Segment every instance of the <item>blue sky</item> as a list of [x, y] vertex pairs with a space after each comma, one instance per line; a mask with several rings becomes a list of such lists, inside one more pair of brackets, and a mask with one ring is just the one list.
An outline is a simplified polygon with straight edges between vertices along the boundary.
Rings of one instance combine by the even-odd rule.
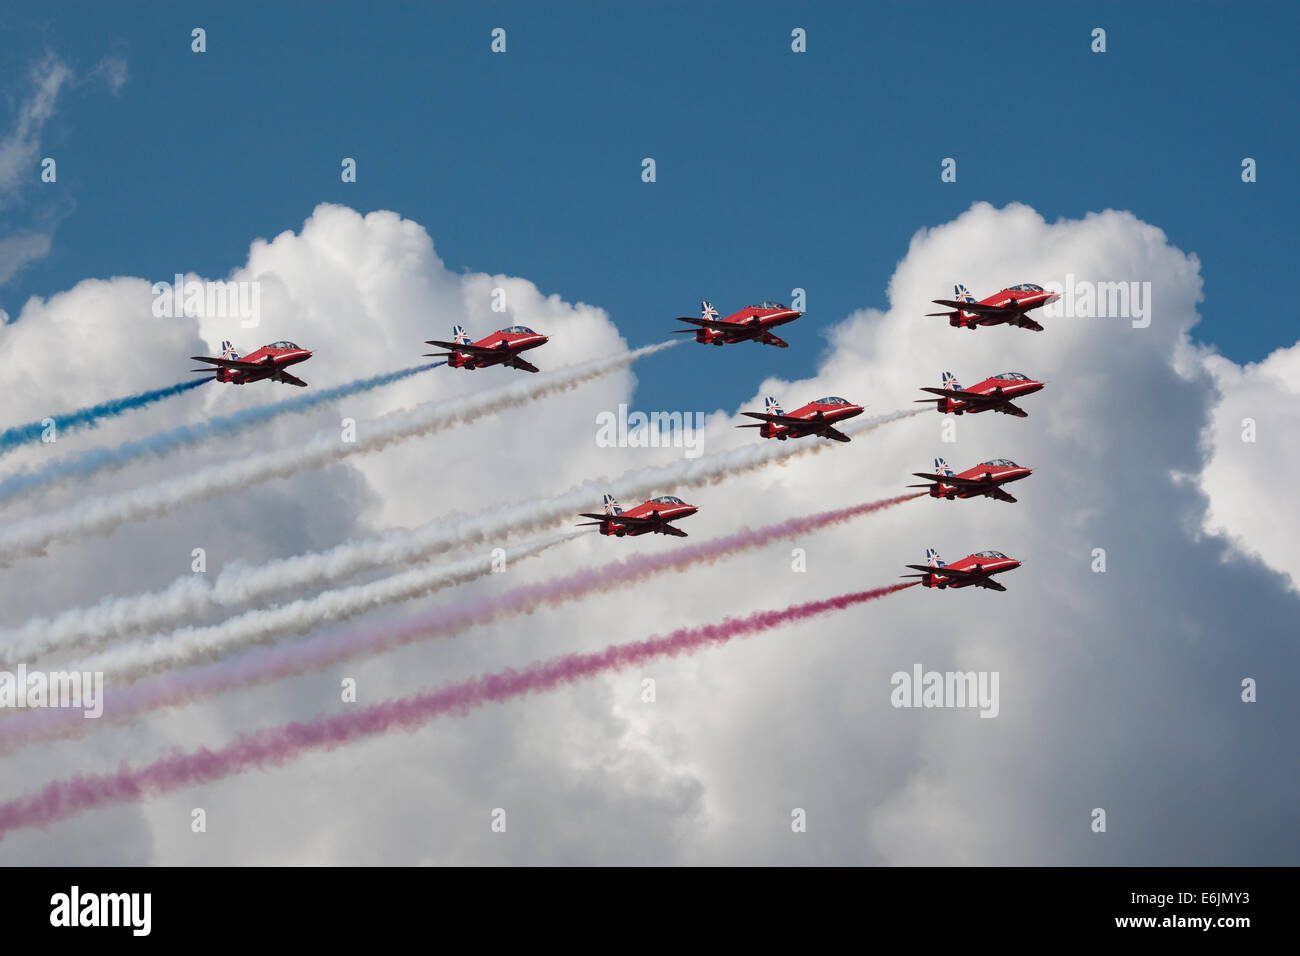
[[[1292, 161], [1299, 151], [1295, 118], [1297, 4], [664, 4], [372, 5], [360, 16], [344, 5], [223, 3], [29, 6], [0, 13], [7, 112], [26, 94], [21, 78], [48, 52], [84, 74], [109, 53], [125, 57], [130, 79], [115, 97], [87, 82], [69, 90], [42, 135], [41, 151], [59, 160], [58, 187], [29, 186], [6, 215], [8, 229], [59, 217], [52, 252], [0, 288], [0, 307], [16, 315], [27, 296], [52, 294], [90, 276], [128, 274], [163, 280], [179, 270], [220, 277], [245, 259], [250, 239], [297, 228], [321, 200], [396, 211], [425, 225], [450, 268], [524, 275], [549, 293], [602, 306], [634, 345], [657, 340], [706, 296], [724, 312], [806, 288], [809, 313], [788, 330], [792, 348], [679, 349], [639, 366], [642, 407], [714, 408], [750, 394], [765, 375], [808, 376], [826, 344], [819, 333], [856, 307], [884, 305], [888, 279], [916, 229], [949, 221], [976, 200], [1029, 203], [1050, 220], [1110, 208], [1130, 209], [1200, 257], [1207, 290], [1199, 336], [1239, 362], [1297, 341], [1293, 311], [1280, 293], [1300, 250]], [[1259, 182], [1242, 184], [1239, 165], [1246, 155], [1258, 160]], [[190, 53], [189, 30], [205, 27], [209, 52]], [[358, 160], [358, 183], [339, 182], [343, 156]], [[489, 52], [491, 28], [507, 29], [507, 54]], [[940, 183], [940, 160], [957, 158], [958, 182]], [[1090, 53], [1090, 31], [1106, 28], [1108, 52]], [[807, 30], [808, 53], [789, 51], [793, 27]], [[935, 275], [934, 295], [946, 295], [962, 276]], [[658, 182], [640, 182], [641, 159], [656, 159]], [[430, 314], [429, 334], [444, 335], [446, 321]]]

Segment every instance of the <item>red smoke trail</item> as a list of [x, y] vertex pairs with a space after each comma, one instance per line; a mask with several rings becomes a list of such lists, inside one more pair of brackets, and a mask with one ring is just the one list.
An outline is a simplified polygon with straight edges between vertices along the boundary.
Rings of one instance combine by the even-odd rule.
[[16, 829], [50, 824], [87, 810], [162, 794], [190, 785], [208, 783], [251, 770], [281, 766], [309, 750], [331, 750], [361, 738], [384, 734], [391, 730], [413, 731], [439, 716], [465, 713], [480, 706], [549, 690], [665, 656], [671, 657], [874, 600], [917, 584], [908, 582], [733, 618], [633, 643], [612, 645], [597, 653], [571, 654], [535, 663], [520, 670], [508, 669], [437, 689], [395, 699], [358, 710], [301, 723], [296, 722], [241, 735], [219, 750], [206, 749], [165, 757], [136, 770], [124, 764], [116, 773], [77, 776], [54, 782], [35, 793], [0, 804], [0, 838]]
[[[661, 573], [710, 562], [778, 540], [806, 534], [925, 495], [915, 493], [805, 516], [652, 555], [636, 556], [447, 608], [440, 607], [399, 621], [382, 622], [369, 628], [321, 635], [310, 640], [254, 649], [211, 665], [172, 672], [133, 685], [115, 693], [106, 686], [103, 697], [103, 720], [123, 720], [153, 709], [183, 704], [204, 697], [319, 670], [350, 659], [387, 650], [427, 638], [451, 635], [508, 615], [522, 613], [544, 605], [555, 605]], [[38, 740], [80, 736], [96, 729], [77, 711], [62, 707], [26, 711], [0, 723], [0, 752]]]

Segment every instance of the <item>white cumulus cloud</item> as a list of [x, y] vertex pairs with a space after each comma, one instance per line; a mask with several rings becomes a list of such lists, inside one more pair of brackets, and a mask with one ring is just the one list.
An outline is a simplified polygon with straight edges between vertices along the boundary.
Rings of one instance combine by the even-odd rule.
[[[829, 355], [811, 379], [757, 381], [749, 394], [720, 394], [703, 436], [706, 452], [760, 440], [735, 414], [774, 393], [788, 409], [827, 393], [870, 404], [869, 415], [907, 407], [948, 370], [968, 385], [997, 371], [1020, 370], [1049, 384], [1023, 403], [1031, 417], [964, 416], [950, 443], [935, 412], [897, 421], [844, 445], [690, 493], [700, 512], [684, 527], [699, 537], [898, 493], [938, 455], [958, 469], [999, 456], [1036, 469], [1015, 491], [1021, 502], [917, 500], [840, 528], [335, 670], [241, 693], [72, 742], [10, 755], [3, 799], [70, 772], [146, 761], [167, 747], [220, 743], [237, 731], [340, 708], [339, 680], [356, 678], [362, 705], [448, 680], [756, 610], [893, 582], [931, 546], [949, 559], [997, 548], [1025, 562], [1005, 578], [1006, 594], [909, 590], [831, 617], [521, 701], [203, 787], [202, 804], [223, 829], [219, 839], [189, 840], [190, 791], [5, 838], [6, 858], [28, 862], [293, 863], [1294, 863], [1297, 793], [1294, 592], [1259, 562], [1223, 561], [1235, 548], [1280, 568], [1298, 509], [1280, 488], [1258, 515], [1240, 503], [1292, 460], [1285, 446], [1293, 351], [1243, 370], [1190, 342], [1203, 294], [1198, 263], [1154, 226], [1117, 210], [1049, 223], [1030, 207], [978, 204], [954, 220], [911, 237], [879, 308], [866, 305], [831, 328]], [[211, 569], [326, 547], [365, 532], [552, 494], [590, 477], [681, 456], [682, 449], [598, 448], [594, 415], [634, 398], [630, 371], [506, 415], [127, 528], [6, 570], [6, 625], [107, 594], [159, 589], [188, 569], [192, 547], [207, 547]], [[321, 205], [301, 230], [254, 243], [239, 277], [263, 282], [261, 341], [289, 337], [317, 353], [301, 372], [315, 388], [403, 364], [459, 321], [477, 335], [517, 321], [553, 336], [535, 360], [545, 368], [625, 348], [616, 316], [542, 292], [523, 278], [450, 272], [422, 226], [396, 216]], [[147, 289], [150, 278], [89, 283], [29, 307], [0, 333], [5, 352], [25, 359], [0, 365], [0, 383], [29, 418], [54, 401], [34, 369], [67, 353], [78, 366], [59, 402], [78, 402], [168, 381], [190, 351], [249, 333], [215, 320], [150, 320]], [[1013, 329], [956, 330], [923, 315], [959, 281], [980, 297], [1009, 283], [1061, 281], [1071, 272], [1078, 280], [1151, 282], [1151, 326], [1116, 318], [1047, 318], [1042, 334]], [[485, 374], [439, 369], [308, 419], [279, 423], [213, 446], [169, 471], [269, 447], [409, 403], [484, 388]], [[393, 617], [675, 542], [587, 537], [455, 591], [377, 612]], [[891, 707], [891, 675], [920, 663], [925, 669], [999, 672], [999, 713]], [[214, 387], [66, 441], [109, 441], [266, 398], [265, 392]], [[96, 490], [133, 487], [155, 476], [142, 468], [95, 484]], [[509, 813], [509, 840], [489, 831], [496, 807]], [[1258, 443], [1239, 442], [1242, 417], [1258, 420]], [[1260, 702], [1242, 703], [1241, 681], [1259, 679]], [[496, 288], [505, 289], [509, 314], [490, 311]], [[791, 833], [793, 810], [806, 811], [807, 833]], [[1094, 809], [1106, 810], [1107, 833], [1091, 832]], [[51, 492], [42, 508], [75, 500], [75, 493]], [[655, 703], [641, 699], [644, 679], [655, 680]], [[804, 549], [807, 572], [794, 570], [793, 548]]]

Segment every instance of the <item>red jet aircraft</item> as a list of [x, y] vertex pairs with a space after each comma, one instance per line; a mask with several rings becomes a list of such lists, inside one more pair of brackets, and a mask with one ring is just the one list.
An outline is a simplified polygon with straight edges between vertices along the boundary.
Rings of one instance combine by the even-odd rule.
[[703, 301], [701, 318], [679, 317], [675, 320], [699, 326], [694, 330], [677, 330], [676, 334], [694, 334], [697, 342], [721, 345], [754, 340], [785, 349], [788, 343], [771, 333], [770, 329], [796, 320], [803, 314], [777, 302], [766, 302], [749, 306], [721, 320], [717, 311], [709, 302]]
[[[309, 359], [313, 353], [287, 341], [279, 341], [263, 346], [246, 356], [241, 357], [229, 341], [223, 341], [221, 357], [195, 356], [191, 358], [216, 366], [214, 380], [241, 385], [265, 379], [305, 387], [309, 384], [283, 370], [287, 367]], [[191, 371], [213, 373], [213, 368], [191, 369]]]
[[478, 342], [472, 343], [464, 327], [456, 324], [453, 328], [453, 341], [426, 340], [426, 344], [438, 346], [451, 350], [446, 353], [427, 353], [425, 357], [445, 357], [448, 365], [455, 368], [476, 369], [500, 364], [535, 373], [540, 369], [518, 356], [521, 352], [541, 346], [548, 341], [548, 337], [523, 326], [514, 326], [494, 332]]
[[992, 580], [992, 575], [1012, 570], [1020, 566], [1020, 562], [996, 551], [984, 551], [973, 554], [950, 565], [943, 563], [935, 549], [926, 549], [927, 565], [906, 565], [911, 568], [924, 573], [901, 576], [907, 578], [919, 578], [923, 587], [943, 589], [974, 586], [1004, 592], [1006, 587]]
[[967, 412], [974, 414], [991, 410], [1017, 417], [1028, 417], [1028, 413], [1012, 403], [1011, 399], [1025, 396], [1041, 390], [1045, 384], [1031, 379], [1019, 372], [1004, 372], [986, 379], [969, 389], [963, 389], [951, 372], [944, 372], [942, 376], [943, 388], [922, 387], [922, 390], [942, 397], [938, 399], [921, 399], [918, 403], [934, 402], [938, 412], [960, 415]]
[[687, 533], [667, 523], [694, 515], [698, 509], [673, 496], [660, 496], [627, 510], [620, 508], [612, 495], [606, 493], [603, 497], [605, 514], [581, 513], [582, 517], [597, 519], [591, 522], [581, 522], [578, 526], [599, 525], [601, 534], [621, 537], [655, 533], [686, 537]]
[[746, 416], [760, 420], [763, 424], [750, 424], [735, 426], [741, 428], [759, 428], [761, 437], [783, 440], [815, 435], [842, 442], [850, 442], [850, 437], [834, 428], [833, 424], [849, 419], [862, 413], [864, 408], [839, 397], [829, 396], [815, 400], [788, 414], [783, 411], [774, 397], [768, 396], [765, 400], [766, 413], [742, 412]]
[[1040, 307], [1059, 298], [1057, 294], [1044, 290], [1041, 286], [1025, 283], [1004, 289], [978, 302], [963, 284], [954, 286], [955, 300], [931, 300], [936, 304], [953, 307], [956, 311], [926, 314], [930, 317], [948, 317], [951, 327], [966, 327], [973, 330], [981, 326], [1009, 324], [1036, 331], [1042, 331], [1043, 327], [1026, 315], [1029, 310]]
[[955, 473], [942, 458], [936, 458], [934, 462], [936, 474], [912, 473], [917, 477], [931, 480], [930, 484], [915, 484], [907, 486], [913, 488], [928, 488], [930, 497], [951, 499], [985, 496], [1012, 503], [1018, 500], [1002, 489], [1001, 485], [1028, 477], [1032, 471], [1007, 459], [996, 459], [981, 463], [959, 474]]

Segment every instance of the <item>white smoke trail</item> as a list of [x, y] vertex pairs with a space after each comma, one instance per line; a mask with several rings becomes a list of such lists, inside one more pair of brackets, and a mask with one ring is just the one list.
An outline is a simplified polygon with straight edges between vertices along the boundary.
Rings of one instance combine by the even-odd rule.
[[390, 384], [445, 364], [439, 362], [415, 366], [358, 380], [331, 388], [315, 390], [276, 402], [251, 407], [223, 416], [215, 417], [109, 447], [92, 448], [69, 459], [57, 460], [37, 468], [27, 469], [0, 478], [0, 504], [6, 504], [34, 492], [44, 492], [67, 483], [81, 480], [122, 468], [143, 458], [161, 458], [174, 452], [290, 414], [302, 414], [334, 400], [358, 394]]
[[[228, 565], [211, 584], [200, 575], [186, 575], [161, 591], [107, 599], [89, 608], [74, 608], [49, 618], [33, 618], [14, 630], [0, 631], [0, 665], [10, 666], [62, 647], [95, 645], [119, 638], [180, 626], [215, 608], [237, 607], [281, 594], [342, 581], [369, 570], [422, 560], [451, 549], [498, 541], [509, 535], [544, 531], [594, 506], [606, 489], [628, 497], [661, 489], [682, 490], [710, 485], [732, 476], [822, 451], [832, 446], [830, 442], [763, 441], [684, 460], [629, 471], [619, 478], [592, 480], [549, 498], [522, 502], [470, 516], [440, 518], [415, 529], [392, 530], [381, 535], [256, 566]], [[888, 423], [928, 411], [913, 409], [859, 422], [844, 429], [848, 435], [861, 435]]]
[[[272, 609], [251, 611], [212, 626], [185, 628], [169, 635], [160, 634], [91, 656], [71, 670], [109, 673], [115, 687], [123, 686], [149, 673], [164, 670], [177, 663], [215, 657], [230, 648], [270, 644], [283, 637], [305, 634], [320, 625], [342, 622], [388, 604], [417, 598], [491, 574], [499, 562], [497, 557], [488, 555], [469, 558], [447, 565], [416, 568], [368, 583], [324, 592], [312, 598], [302, 599]], [[582, 532], [571, 532], [519, 546], [506, 554], [507, 561], [535, 556], [566, 541], [582, 536]]]
[[357, 425], [355, 441], [346, 442], [336, 433], [321, 433], [299, 449], [277, 449], [110, 496], [84, 499], [66, 510], [23, 520], [0, 528], [0, 564], [21, 557], [42, 554], [49, 545], [63, 539], [105, 534], [125, 523], [159, 516], [175, 509], [271, 479], [287, 477], [307, 469], [331, 464], [358, 454], [376, 451], [402, 440], [433, 433], [572, 388], [625, 367], [640, 358], [679, 343], [675, 341], [645, 347], [615, 356], [556, 370], [512, 385], [453, 400], [427, 403]]

